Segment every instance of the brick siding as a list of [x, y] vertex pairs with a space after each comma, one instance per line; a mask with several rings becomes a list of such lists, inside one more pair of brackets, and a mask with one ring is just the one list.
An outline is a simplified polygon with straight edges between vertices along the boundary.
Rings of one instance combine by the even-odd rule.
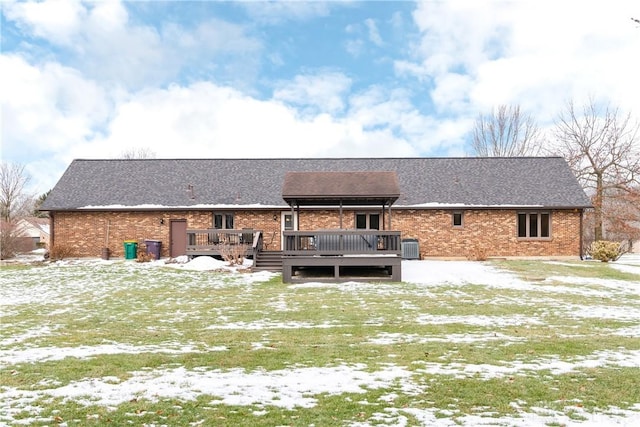
[[393, 228], [402, 230], [402, 238], [418, 238], [421, 257], [445, 257], [475, 259], [486, 257], [538, 257], [561, 256], [580, 256], [580, 212], [551, 210], [551, 237], [547, 239], [518, 239], [517, 234], [517, 210], [463, 210], [463, 227], [453, 227], [452, 210], [408, 210], [393, 213]]
[[[518, 239], [517, 234], [517, 210], [464, 210], [462, 227], [453, 227], [451, 210], [410, 210], [393, 210], [391, 229], [402, 231], [402, 238], [418, 238], [421, 258], [436, 257], [476, 259], [486, 257], [520, 257], [579, 256], [580, 248], [580, 211], [555, 210], [551, 212], [551, 238], [542, 240]], [[52, 223], [53, 245], [70, 248], [75, 256], [88, 257], [100, 257], [104, 247], [108, 247], [112, 257], [124, 257], [123, 241], [128, 240], [138, 241], [140, 248], [146, 238], [163, 241], [161, 257], [169, 257], [170, 220], [186, 220], [188, 229], [212, 228], [213, 213], [209, 211], [85, 212], [54, 212]], [[265, 244], [269, 250], [280, 250], [281, 210], [263, 211], [246, 211], [238, 210], [233, 213], [235, 229], [250, 228], [262, 230]], [[302, 212], [299, 220], [300, 230], [329, 229], [338, 229], [340, 225], [339, 213], [334, 210], [308, 210]], [[344, 209], [342, 228], [354, 229], [356, 211]]]

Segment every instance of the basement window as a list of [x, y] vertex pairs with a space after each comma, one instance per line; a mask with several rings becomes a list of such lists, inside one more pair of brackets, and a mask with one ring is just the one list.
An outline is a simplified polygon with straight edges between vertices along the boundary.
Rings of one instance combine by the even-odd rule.
[[452, 223], [453, 227], [460, 228], [464, 227], [463, 226], [463, 212], [459, 211], [452, 213]]
[[518, 238], [529, 239], [548, 239], [551, 235], [551, 223], [550, 219], [551, 217], [549, 212], [519, 212], [517, 222], [518, 234]]

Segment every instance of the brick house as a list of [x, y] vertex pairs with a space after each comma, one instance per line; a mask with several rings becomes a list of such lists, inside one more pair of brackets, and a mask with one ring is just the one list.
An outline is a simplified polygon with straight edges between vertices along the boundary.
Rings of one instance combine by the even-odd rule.
[[[582, 254], [581, 223], [584, 210], [592, 205], [563, 159], [558, 157], [528, 157], [524, 158], [390, 158], [254, 159], [179, 159], [73, 160], [41, 208], [50, 214], [51, 245], [71, 246], [78, 256], [95, 257], [106, 247], [115, 258], [124, 256], [123, 241], [153, 239], [162, 241], [161, 257], [183, 255], [193, 242], [187, 241], [187, 230], [251, 230], [260, 234], [261, 251], [277, 251], [284, 249], [286, 232], [299, 230], [397, 230], [403, 240], [412, 238], [417, 243], [420, 258], [549, 257], [578, 257]], [[349, 187], [339, 195], [318, 198], [313, 191], [328, 192], [327, 188], [307, 188], [303, 198], [283, 197], [285, 178], [294, 173], [325, 173], [334, 177], [334, 185], [340, 182], [335, 172], [388, 172], [371, 176], [373, 180], [397, 180], [398, 195], [362, 194], [349, 198]], [[363, 175], [347, 185], [355, 192]], [[371, 182], [372, 191], [382, 186]]]

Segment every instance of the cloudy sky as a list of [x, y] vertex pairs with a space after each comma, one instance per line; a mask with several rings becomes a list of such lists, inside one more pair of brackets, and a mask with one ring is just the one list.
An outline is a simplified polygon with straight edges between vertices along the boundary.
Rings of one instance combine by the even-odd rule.
[[475, 118], [501, 104], [518, 104], [543, 127], [550, 126], [567, 100], [582, 102], [591, 97], [640, 114], [640, 26], [630, 18], [640, 19], [640, 4], [637, 0], [565, 1], [550, 0], [452, 1], [245, 2], [189, 1], [142, 2], [53, 0], [16, 2], [1, 0], [0, 99], [2, 103], [2, 160], [26, 165], [35, 194], [50, 190], [73, 158], [115, 158], [132, 149], [148, 149], [158, 158], [273, 157], [465, 156]]

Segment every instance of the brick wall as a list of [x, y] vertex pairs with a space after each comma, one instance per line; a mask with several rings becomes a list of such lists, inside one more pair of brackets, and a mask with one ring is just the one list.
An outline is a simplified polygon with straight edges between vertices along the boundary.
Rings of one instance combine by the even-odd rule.
[[566, 211], [551, 211], [551, 238], [542, 240], [522, 239], [517, 238], [517, 210], [463, 210], [463, 227], [453, 227], [452, 211], [442, 210], [408, 210], [394, 213], [393, 228], [402, 230], [404, 238], [415, 238], [419, 240], [421, 257], [458, 257], [472, 259], [484, 256], [494, 257], [569, 256], [580, 256], [580, 212]]
[[[402, 231], [402, 238], [418, 238], [421, 257], [455, 257], [475, 259], [482, 256], [578, 256], [580, 245], [580, 211], [552, 211], [551, 238], [546, 240], [525, 240], [517, 238], [517, 212], [513, 210], [464, 210], [463, 227], [457, 228], [452, 226], [452, 211], [442, 210], [394, 210], [392, 214], [392, 229]], [[187, 228], [212, 228], [213, 212], [201, 211], [155, 212], [54, 212], [53, 227], [53, 244], [72, 248], [75, 256], [100, 257], [103, 247], [109, 247], [112, 257], [124, 257], [123, 241], [128, 240], [137, 240], [141, 246], [145, 239], [162, 240], [162, 257], [169, 257], [170, 219], [182, 219], [187, 221]], [[234, 211], [234, 225], [235, 229], [250, 228], [262, 230], [267, 249], [280, 250], [281, 210], [267, 211]], [[299, 221], [301, 230], [325, 229], [336, 229], [340, 227], [339, 212], [331, 210], [302, 211]], [[344, 209], [342, 228], [354, 229], [355, 211]]]
[[[124, 240], [136, 240], [139, 248], [143, 248], [144, 240], [162, 240], [161, 257], [169, 257], [170, 227], [170, 220], [186, 220], [188, 229], [204, 229], [213, 227], [213, 213], [209, 211], [177, 211], [173, 212], [147, 211], [145, 212], [58, 212], [53, 214], [53, 245], [71, 248], [75, 256], [88, 257], [101, 257], [103, 247], [108, 247], [112, 257], [124, 257]], [[253, 228], [263, 230], [265, 234], [265, 242], [273, 244], [268, 249], [280, 248], [279, 232], [280, 228], [280, 210], [276, 211], [236, 211], [234, 217], [234, 228]], [[276, 221], [272, 220], [276, 214]]]
[[183, 212], [58, 212], [53, 214], [53, 246], [70, 247], [76, 256], [100, 257], [103, 248], [108, 247], [112, 257], [124, 257], [123, 241], [128, 240], [134, 240], [138, 242], [140, 249], [145, 239], [162, 241], [162, 256], [168, 256], [169, 250], [170, 219], [186, 219], [189, 228], [210, 228], [212, 223], [212, 216], [210, 212], [187, 211]]
[[263, 247], [268, 250], [281, 250], [280, 241], [281, 235], [280, 231], [281, 225], [281, 210], [275, 211], [236, 211], [234, 214], [234, 226], [239, 229], [244, 228], [251, 228], [263, 231]]

